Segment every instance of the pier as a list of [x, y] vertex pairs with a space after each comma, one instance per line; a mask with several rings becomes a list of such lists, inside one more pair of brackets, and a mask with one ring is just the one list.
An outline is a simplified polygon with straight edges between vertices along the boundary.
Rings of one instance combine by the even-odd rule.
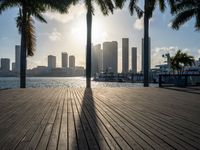
[[165, 149], [200, 149], [200, 88], [196, 87], [187, 89], [179, 88], [96, 88], [92, 89], [76, 88], [42, 88], [12, 89], [0, 90], [0, 150], [10, 150], [15, 149], [19, 150], [26, 149], [52, 150], [75, 149], [85, 150], [89, 149], [93, 150], [100, 149], [104, 150], [111, 149], [122, 149], [126, 150], [131, 149], [156, 149], [160, 150]]

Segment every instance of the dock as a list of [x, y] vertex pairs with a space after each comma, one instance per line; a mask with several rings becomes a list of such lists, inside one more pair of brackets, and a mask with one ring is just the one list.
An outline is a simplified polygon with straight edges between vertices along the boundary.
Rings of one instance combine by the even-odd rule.
[[126, 150], [132, 149], [163, 150], [167, 149], [192, 150], [200, 149], [200, 90], [193, 88], [187, 90], [182, 88], [178, 89], [174, 88], [110, 88], [106, 87], [104, 88], [85, 89], [83, 88], [40, 88], [12, 89], [0, 90], [0, 150], [32, 150], [36, 149], [41, 150], [108, 150], [110, 149], [115, 150], [121, 149]]

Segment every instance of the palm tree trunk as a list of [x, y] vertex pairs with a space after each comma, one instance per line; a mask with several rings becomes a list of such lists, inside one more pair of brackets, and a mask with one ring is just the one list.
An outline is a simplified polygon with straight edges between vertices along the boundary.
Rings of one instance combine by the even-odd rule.
[[90, 8], [88, 8], [86, 19], [87, 19], [87, 42], [86, 57], [86, 86], [87, 88], [91, 88], [91, 46], [92, 30], [92, 12]]
[[21, 38], [21, 46], [20, 61], [20, 88], [26, 88], [26, 32], [25, 34], [26, 30], [26, 11], [23, 5], [22, 12], [23, 17], [22, 19], [22, 23]]
[[149, 51], [149, 47], [150, 49], [149, 44], [149, 18], [147, 10], [147, 0], [145, 0], [144, 11], [145, 9], [144, 16], [144, 54], [143, 52], [144, 56], [143, 55], [144, 59], [144, 87], [148, 87], [149, 85], [149, 54], [150, 56]]

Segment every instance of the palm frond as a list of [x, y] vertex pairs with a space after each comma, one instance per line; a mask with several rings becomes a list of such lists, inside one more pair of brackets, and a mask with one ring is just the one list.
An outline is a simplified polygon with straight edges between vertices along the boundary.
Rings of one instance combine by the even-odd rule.
[[108, 14], [108, 10], [104, 1], [102, 0], [96, 0], [97, 5], [100, 7], [101, 11], [104, 15], [107, 15]]
[[189, 20], [194, 16], [196, 12], [195, 9], [189, 9], [191, 10], [187, 10], [183, 12], [181, 12], [178, 14], [177, 15], [172, 21], [172, 28], [178, 30], [180, 27], [182, 25]]
[[134, 14], [134, 10], [137, 14], [138, 18], [141, 18], [143, 15], [143, 10], [137, 5], [138, 1], [139, 0], [130, 0], [129, 7], [130, 14], [133, 15]]
[[165, 7], [166, 9], [165, 0], [158, 0], [159, 4], [159, 7], [162, 13], [163, 11], [164, 13]]
[[19, 8], [20, 4], [20, 0], [1, 0], [0, 3], [0, 14], [4, 11], [8, 9], [13, 7], [17, 7], [18, 6]]
[[114, 1], [116, 8], [118, 8], [122, 9], [126, 1], [127, 0], [114, 0]]

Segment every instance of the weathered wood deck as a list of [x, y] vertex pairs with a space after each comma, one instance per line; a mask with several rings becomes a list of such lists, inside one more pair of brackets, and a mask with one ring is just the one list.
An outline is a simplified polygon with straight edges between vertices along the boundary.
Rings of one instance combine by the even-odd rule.
[[0, 150], [4, 150], [15, 149], [19, 150], [26, 149], [46, 149], [51, 150], [60, 149], [80, 149], [84, 150], [91, 149], [91, 150], [100, 149], [104, 150], [109, 149], [160, 149], [186, 149], [190, 150], [195, 149], [200, 149], [200, 92], [192, 93], [166, 89], [152, 88], [99, 88], [90, 90], [80, 89], [27, 89], [23, 90], [17, 89], [0, 91]]

